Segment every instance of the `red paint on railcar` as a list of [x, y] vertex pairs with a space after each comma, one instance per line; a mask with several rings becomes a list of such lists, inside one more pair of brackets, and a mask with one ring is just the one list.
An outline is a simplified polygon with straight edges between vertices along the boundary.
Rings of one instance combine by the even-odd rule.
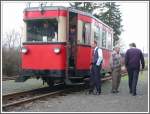
[[103, 55], [103, 62], [102, 66], [104, 69], [108, 69], [110, 66], [110, 61], [109, 63], [111, 55], [111, 51], [107, 49], [102, 49]]
[[[89, 69], [89, 68], [92, 58], [91, 49], [92, 51], [91, 47], [79, 46], [77, 48], [77, 57], [76, 68], [79, 70], [84, 70]], [[102, 68], [105, 69], [109, 69], [110, 67], [110, 61], [109, 63], [111, 55], [111, 51], [107, 49], [102, 49], [103, 57], [103, 61]]]
[[67, 14], [67, 11], [65, 10], [52, 10], [50, 11], [51, 10], [45, 11], [44, 11], [43, 15], [40, 11], [25, 11], [24, 14], [24, 19], [27, 20], [25, 19], [30, 19], [43, 18], [41, 19], [52, 17], [65, 16], [66, 18]]
[[82, 21], [91, 23], [92, 22], [92, 18], [91, 17], [79, 14], [78, 15], [78, 20], [82, 20]]
[[84, 70], [89, 69], [89, 68], [91, 61], [91, 47], [83, 46], [77, 46], [77, 59], [76, 66], [77, 70]]
[[[28, 50], [28, 53], [26, 54], [22, 54], [22, 68], [25, 69], [42, 70], [64, 70], [66, 66], [66, 50], [65, 45], [61, 44], [47, 44], [37, 45], [33, 44], [35, 45], [24, 45], [24, 48], [25, 46]], [[56, 48], [57, 47], [61, 49], [61, 52], [58, 54], [54, 53], [54, 48]]]

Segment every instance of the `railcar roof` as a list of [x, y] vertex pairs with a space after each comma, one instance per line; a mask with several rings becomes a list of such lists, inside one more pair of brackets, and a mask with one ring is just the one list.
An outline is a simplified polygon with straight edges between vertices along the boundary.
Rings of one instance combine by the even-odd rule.
[[[74, 8], [61, 6], [45, 6], [43, 7], [42, 8], [44, 10], [69, 10], [69, 11], [81, 14], [87, 16], [94, 18], [95, 20], [101, 23], [105, 26], [112, 30], [113, 32], [113, 29], [109, 26], [97, 18], [92, 15], [92, 14], [78, 10]], [[30, 8], [25, 8], [24, 12], [25, 11], [36, 11], [40, 9], [41, 7], [28, 7]]]

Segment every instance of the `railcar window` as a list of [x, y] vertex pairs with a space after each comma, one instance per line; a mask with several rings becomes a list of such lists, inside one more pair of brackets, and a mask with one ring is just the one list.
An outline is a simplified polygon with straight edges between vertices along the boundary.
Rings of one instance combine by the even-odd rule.
[[102, 30], [103, 29], [99, 28], [99, 47], [102, 47]]
[[91, 23], [83, 23], [82, 36], [82, 44], [90, 44], [90, 40], [91, 32], [90, 27], [91, 29], [90, 24]]
[[96, 40], [98, 44], [99, 47], [100, 45], [100, 36], [99, 31], [100, 31], [98, 26], [95, 25], [94, 28], [94, 40]]
[[46, 19], [48, 20], [35, 20], [27, 21], [27, 41], [33, 41], [37, 42], [35, 41], [44, 42], [57, 42], [58, 40], [58, 36], [57, 38], [58, 32], [58, 23], [56, 19], [48, 19], [50, 20]]
[[96, 40], [98, 44], [99, 47], [102, 47], [102, 32], [103, 32], [101, 28], [99, 27], [101, 26], [94, 25], [94, 40]]
[[112, 49], [112, 42], [111, 33], [107, 32], [107, 47], [108, 49]]
[[103, 30], [102, 35], [102, 47], [106, 48], [106, 32], [107, 31]]

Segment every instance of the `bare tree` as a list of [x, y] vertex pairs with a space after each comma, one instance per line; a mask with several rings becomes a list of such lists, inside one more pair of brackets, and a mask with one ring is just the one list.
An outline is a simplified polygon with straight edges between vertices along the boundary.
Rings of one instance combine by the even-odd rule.
[[18, 31], [17, 33], [14, 29], [12, 31], [8, 32], [6, 32], [3, 36], [3, 45], [2, 46], [9, 49], [17, 47], [20, 45], [20, 41], [21, 35]]
[[123, 51], [125, 47], [125, 44], [122, 38], [120, 38], [117, 42], [116, 41], [117, 45], [119, 45], [122, 53], [125, 53]]
[[19, 49], [20, 45], [21, 35], [20, 33], [14, 30], [13, 30], [9, 32], [7, 32], [4, 34], [2, 40], [3, 38], [2, 42], [3, 40], [2, 47], [2, 66], [3, 74], [11, 76], [12, 75], [17, 75], [19, 73], [20, 67], [20, 61], [21, 63], [20, 58]]

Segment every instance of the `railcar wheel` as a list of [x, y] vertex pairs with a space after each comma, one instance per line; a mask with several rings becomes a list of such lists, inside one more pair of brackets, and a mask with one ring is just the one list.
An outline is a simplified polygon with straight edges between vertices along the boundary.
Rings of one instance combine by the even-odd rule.
[[47, 79], [47, 83], [50, 88], [52, 88], [54, 85], [54, 81], [50, 79]]
[[47, 83], [47, 84], [51, 89], [54, 85], [54, 80], [50, 79], [52, 78], [43, 77], [42, 80]]

